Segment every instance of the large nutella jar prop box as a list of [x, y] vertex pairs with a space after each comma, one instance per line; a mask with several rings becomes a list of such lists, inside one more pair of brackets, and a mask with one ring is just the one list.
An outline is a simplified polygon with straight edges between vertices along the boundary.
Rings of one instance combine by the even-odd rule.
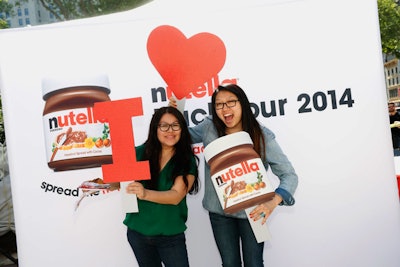
[[94, 117], [93, 108], [95, 102], [109, 101], [109, 81], [107, 75], [100, 74], [98, 75], [83, 75], [66, 77], [58, 76], [46, 77], [42, 79], [43, 99], [45, 103], [43, 114], [43, 121], [45, 140], [45, 144], [48, 166], [55, 171], [61, 171], [94, 167], [99, 167], [104, 164], [112, 164], [111, 136], [110, 138], [109, 126], [106, 120]]
[[266, 170], [259, 155], [254, 149], [252, 140], [247, 132], [242, 131], [218, 138], [205, 147], [204, 152], [205, 159], [210, 166], [211, 178], [223, 209], [225, 213], [234, 213], [256, 205], [269, 200], [274, 196], [274, 191], [268, 179]]

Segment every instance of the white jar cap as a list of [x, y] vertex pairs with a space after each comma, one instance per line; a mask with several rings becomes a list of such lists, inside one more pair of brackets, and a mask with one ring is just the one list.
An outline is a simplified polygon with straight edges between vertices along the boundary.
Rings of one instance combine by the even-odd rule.
[[74, 87], [85, 86], [95, 86], [103, 88], [106, 92], [110, 93], [110, 89], [108, 75], [104, 74], [84, 74], [86, 73], [76, 74], [66, 73], [64, 74], [54, 75], [42, 78], [42, 91], [43, 97], [52, 92], [62, 89]]
[[244, 131], [240, 131], [235, 133], [220, 137], [209, 144], [205, 147], [203, 153], [207, 162], [213, 157], [218, 154], [230, 148], [241, 145], [245, 144], [249, 144], [253, 145], [252, 139], [248, 133]]

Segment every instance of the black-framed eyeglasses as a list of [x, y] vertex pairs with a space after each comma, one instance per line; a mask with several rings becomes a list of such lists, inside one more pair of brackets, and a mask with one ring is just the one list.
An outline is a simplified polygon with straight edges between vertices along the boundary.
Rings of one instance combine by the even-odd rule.
[[226, 102], [215, 103], [215, 109], [218, 110], [223, 109], [226, 104], [226, 107], [230, 108], [235, 107], [237, 102], [239, 102], [239, 100], [230, 100]]
[[166, 123], [161, 123], [163, 124], [159, 124], [158, 127], [162, 132], [166, 132], [169, 131], [170, 127], [173, 131], [177, 131], [181, 130], [181, 127], [179, 123], [168, 124]]

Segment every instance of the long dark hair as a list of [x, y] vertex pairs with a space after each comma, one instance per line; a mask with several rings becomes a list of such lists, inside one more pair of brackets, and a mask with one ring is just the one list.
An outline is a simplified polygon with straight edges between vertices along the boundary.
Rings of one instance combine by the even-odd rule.
[[[151, 177], [150, 181], [146, 182], [146, 188], [153, 189], [153, 190], [157, 189], [160, 170], [160, 158], [162, 147], [157, 135], [158, 126], [163, 115], [168, 113], [176, 117], [181, 128], [181, 136], [179, 140], [175, 145], [175, 152], [171, 159], [173, 166], [172, 176], [168, 178], [175, 182], [176, 177], [182, 175], [184, 183], [188, 187], [188, 181], [187, 176], [189, 173], [192, 157], [196, 158], [196, 163], [198, 166], [198, 158], [193, 153], [191, 145], [192, 143], [185, 119], [180, 111], [173, 107], [167, 106], [156, 110], [152, 117], [149, 128], [148, 137], [145, 143], [145, 156], [144, 160], [149, 160]], [[197, 167], [194, 174], [195, 178], [192, 188], [188, 188], [190, 195], [198, 192], [199, 188], [198, 170]]]
[[213, 122], [216, 128], [219, 137], [226, 135], [226, 126], [224, 122], [218, 117], [215, 108], [215, 103], [217, 94], [222, 91], [226, 91], [231, 93], [235, 95], [238, 99], [241, 105], [242, 109], [242, 118], [241, 118], [243, 130], [247, 132], [250, 136], [253, 142], [255, 151], [263, 158], [265, 159], [266, 155], [264, 150], [265, 146], [265, 140], [259, 123], [256, 119], [251, 109], [250, 103], [245, 93], [242, 88], [235, 84], [230, 84], [226, 85], [219, 85], [215, 90], [212, 96], [212, 114]]

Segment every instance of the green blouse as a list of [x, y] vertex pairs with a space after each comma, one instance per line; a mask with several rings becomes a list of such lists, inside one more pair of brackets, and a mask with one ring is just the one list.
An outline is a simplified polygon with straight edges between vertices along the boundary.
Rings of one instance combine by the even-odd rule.
[[[135, 213], [127, 213], [124, 221], [122, 222], [130, 229], [136, 231], [144, 235], [150, 236], [161, 235], [173, 235], [183, 233], [186, 229], [186, 223], [188, 214], [188, 210], [185, 196], [178, 205], [166, 204], [161, 204], [143, 200], [137, 199], [139, 212]], [[165, 191], [170, 190], [174, 182], [169, 180], [166, 178], [171, 175], [173, 168], [173, 164], [169, 161], [161, 171], [160, 173], [158, 191]], [[144, 150], [144, 145], [136, 147], [136, 154], [138, 161], [143, 160]], [[191, 163], [190, 174], [195, 174], [195, 172], [197, 167], [195, 159], [193, 156]]]

